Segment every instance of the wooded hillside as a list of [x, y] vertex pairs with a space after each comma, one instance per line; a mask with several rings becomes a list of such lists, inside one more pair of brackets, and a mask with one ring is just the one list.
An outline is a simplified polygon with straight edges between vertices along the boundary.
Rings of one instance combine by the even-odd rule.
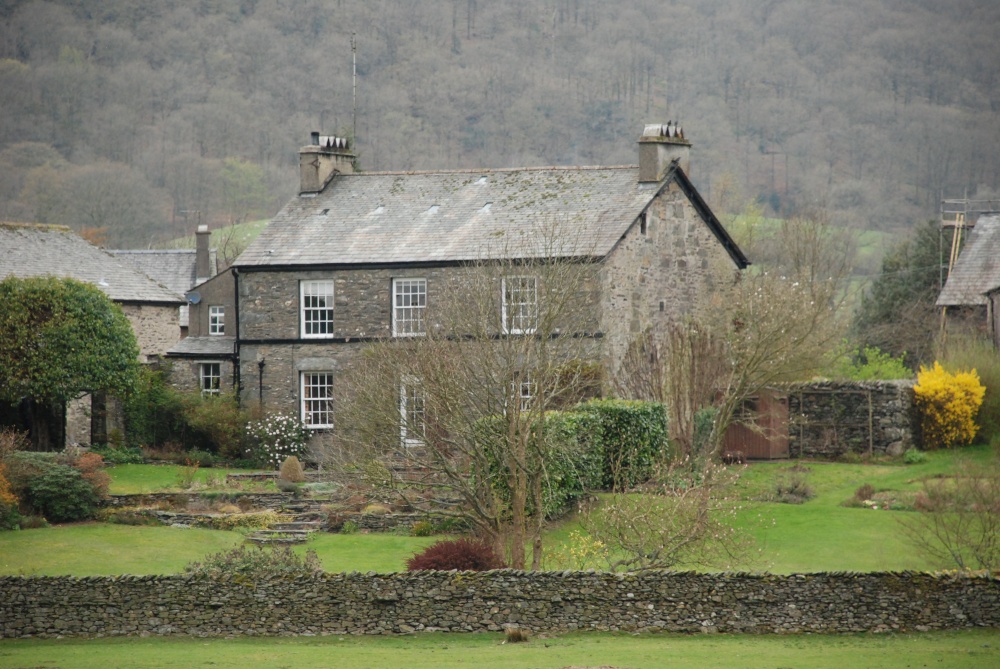
[[357, 147], [364, 170], [556, 164], [619, 164], [636, 162], [636, 142], [644, 122], [680, 120], [694, 145], [692, 170], [695, 181], [723, 210], [755, 197], [780, 215], [825, 208], [834, 220], [863, 228], [898, 229], [935, 215], [940, 198], [996, 194], [1000, 188], [1000, 56], [1000, 4], [994, 0], [621, 0], [156, 0], [0, 1], [0, 217], [105, 229], [110, 246], [144, 246], [191, 231], [198, 220], [215, 225], [273, 213], [296, 190], [296, 151], [312, 131], [349, 133], [352, 125], [351, 35], [357, 42]]

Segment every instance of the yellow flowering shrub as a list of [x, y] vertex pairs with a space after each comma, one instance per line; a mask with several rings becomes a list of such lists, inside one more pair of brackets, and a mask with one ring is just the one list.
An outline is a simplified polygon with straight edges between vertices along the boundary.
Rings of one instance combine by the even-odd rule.
[[914, 389], [916, 406], [919, 412], [924, 448], [947, 448], [970, 443], [978, 431], [975, 419], [984, 398], [985, 390], [975, 369], [967, 372], [949, 373], [936, 361], [931, 369], [921, 366]]

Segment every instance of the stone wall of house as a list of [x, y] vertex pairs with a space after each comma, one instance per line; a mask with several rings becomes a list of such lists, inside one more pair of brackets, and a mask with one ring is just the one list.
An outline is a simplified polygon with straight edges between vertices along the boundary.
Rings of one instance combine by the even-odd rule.
[[190, 306], [188, 336], [210, 336], [209, 319], [209, 311], [211, 306], [222, 306], [224, 310], [224, 334], [233, 335], [236, 327], [235, 314], [235, 298], [234, 279], [231, 271], [225, 271], [200, 284], [196, 289], [199, 294], [200, 299], [198, 303]]
[[647, 209], [645, 233], [640, 222], [634, 223], [604, 264], [601, 326], [605, 336], [605, 352], [611, 373], [615, 372], [630, 343], [648, 328], [661, 326], [684, 315], [700, 313], [709, 306], [713, 294], [731, 284], [736, 271], [733, 261], [678, 186], [672, 183]]
[[871, 455], [897, 455], [914, 446], [913, 382], [909, 381], [879, 381], [875, 382], [829, 382], [793, 385], [788, 387], [790, 423], [789, 427], [790, 451], [791, 457], [833, 458], [848, 452]]
[[4, 637], [185, 635], [206, 636], [353, 634], [395, 634], [439, 630], [455, 632], [498, 631], [510, 624], [535, 632], [598, 630], [747, 633], [845, 633], [1000, 627], [1000, 580], [983, 577], [905, 573], [773, 575], [672, 573], [615, 574], [588, 572], [524, 572], [504, 570], [489, 572], [416, 572], [380, 575], [355, 573], [258, 580], [177, 576], [69, 577], [0, 577], [0, 629]]
[[122, 304], [122, 310], [130, 322], [135, 333], [140, 350], [140, 361], [147, 362], [163, 354], [180, 339], [180, 330], [178, 305]]
[[[268, 410], [299, 413], [301, 372], [329, 372], [333, 374], [335, 394], [339, 379], [355, 364], [361, 352], [375, 340], [392, 335], [392, 279], [422, 278], [427, 280], [427, 326], [435, 327], [434, 310], [444, 302], [456, 302], [462, 306], [482, 303], [482, 297], [471, 294], [483, 284], [482, 275], [472, 277], [475, 270], [460, 266], [422, 268], [284, 272], [244, 272], [239, 276], [241, 344], [241, 384], [244, 402], [258, 402], [262, 396], [264, 405]], [[332, 339], [300, 339], [300, 280], [334, 280], [334, 331]], [[581, 305], [594, 305], [597, 287], [596, 266], [591, 273], [591, 280], [583, 285], [578, 299]], [[584, 314], [584, 323], [573, 323], [573, 329], [592, 333], [597, 331], [596, 314], [582, 308], [576, 312]], [[500, 331], [501, 282], [495, 278], [495, 330]], [[327, 444], [329, 435], [316, 431], [311, 446], [321, 448]], [[544, 285], [538, 285], [539, 300], [544, 299]], [[264, 361], [263, 371], [257, 364]]]
[[204, 363], [215, 362], [219, 363], [221, 373], [220, 388], [223, 393], [234, 393], [234, 363], [230, 360], [219, 358], [207, 358], [197, 359], [191, 358], [171, 357], [163, 365], [168, 371], [167, 377], [171, 386], [180, 392], [200, 392], [201, 372], [200, 365]]

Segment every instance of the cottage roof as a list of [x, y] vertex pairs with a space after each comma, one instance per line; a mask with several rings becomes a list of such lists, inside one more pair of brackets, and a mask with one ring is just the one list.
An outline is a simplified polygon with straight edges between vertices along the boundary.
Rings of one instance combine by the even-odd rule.
[[[108, 252], [129, 264], [174, 292], [182, 294], [192, 289], [198, 282], [196, 259], [196, 249], [181, 249], [179, 250], [109, 250]], [[216, 272], [217, 262], [216, 252], [211, 250], [209, 264], [213, 276]]]
[[95, 285], [113, 300], [119, 302], [134, 302], [180, 304], [184, 302], [182, 295], [161, 285], [135, 268], [107, 252], [92, 245], [66, 227], [17, 223], [0, 223], [0, 279], [11, 275], [22, 278], [51, 275], [59, 277], [72, 278]]
[[1000, 214], [980, 216], [957, 260], [937, 300], [937, 306], [984, 305], [987, 300], [985, 293], [992, 288], [1000, 285]]
[[170, 348], [167, 352], [166, 356], [214, 358], [234, 358], [234, 350], [235, 338], [231, 336], [195, 336], [182, 339]]
[[[661, 183], [639, 183], [637, 166], [607, 167], [560, 167], [345, 174], [335, 176], [321, 193], [300, 195], [287, 204], [233, 265], [243, 268], [289, 266], [425, 263], [472, 261], [485, 258], [602, 257], [609, 253], [662, 187], [673, 180], [686, 190], [738, 266], [744, 267], [748, 262], [675, 163]], [[556, 235], [543, 234], [554, 227]]]

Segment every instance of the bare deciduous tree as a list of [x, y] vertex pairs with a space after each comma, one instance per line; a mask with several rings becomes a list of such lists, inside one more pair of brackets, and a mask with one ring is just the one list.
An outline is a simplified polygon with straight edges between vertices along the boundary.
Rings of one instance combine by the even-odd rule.
[[917, 499], [918, 514], [904, 514], [899, 521], [908, 540], [921, 553], [941, 566], [992, 571], [1000, 568], [1000, 469], [995, 462], [988, 466], [978, 466], [965, 462], [960, 464], [953, 478], [925, 480]]
[[545, 433], [545, 413], [577, 400], [582, 390], [593, 384], [592, 366], [580, 362], [599, 359], [593, 310], [586, 307], [595, 292], [599, 265], [574, 257], [557, 225], [538, 230], [532, 245], [544, 236], [544, 250], [525, 261], [521, 240], [497, 236], [496, 247], [485, 251], [480, 260], [455, 270], [451, 277], [427, 283], [426, 313], [421, 324], [410, 324], [420, 336], [400, 337], [371, 345], [346, 377], [342, 403], [337, 408], [337, 443], [331, 451], [331, 462], [340, 469], [362, 471], [371, 461], [388, 461], [392, 466], [382, 469], [385, 485], [414, 507], [463, 518], [507, 555], [512, 566], [523, 569], [530, 544], [532, 569], [541, 566], [543, 509], [549, 467], [554, 458], [568, 458]]

